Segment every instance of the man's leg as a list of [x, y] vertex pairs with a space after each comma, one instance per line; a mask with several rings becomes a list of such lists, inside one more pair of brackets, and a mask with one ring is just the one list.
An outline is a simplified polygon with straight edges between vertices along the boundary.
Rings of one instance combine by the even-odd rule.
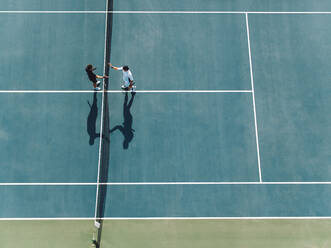
[[133, 92], [135, 90], [136, 86], [135, 87], [133, 81], [130, 81], [129, 90], [131, 89]]
[[100, 88], [98, 87], [100, 84], [100, 83], [98, 80], [97, 82], [93, 82], [94, 91], [95, 90], [100, 90]]
[[129, 86], [130, 88], [130, 83], [128, 82], [123, 82], [125, 83], [121, 86], [123, 90], [127, 90], [126, 91], [130, 89]]

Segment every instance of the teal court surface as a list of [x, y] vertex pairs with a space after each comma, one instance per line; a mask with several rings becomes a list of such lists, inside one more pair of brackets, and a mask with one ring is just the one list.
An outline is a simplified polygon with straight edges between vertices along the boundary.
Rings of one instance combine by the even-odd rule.
[[[149, 225], [144, 221], [154, 220], [154, 228], [163, 232], [165, 225], [180, 230], [191, 228], [198, 234], [207, 224], [203, 223], [196, 229], [187, 223], [176, 224], [164, 221], [186, 221], [197, 220], [212, 221], [208, 228], [220, 228], [218, 221], [236, 220], [245, 222], [244, 226], [256, 225], [257, 221], [277, 221], [257, 225], [278, 226], [280, 220], [317, 221], [307, 225], [296, 239], [303, 239], [305, 231], [330, 229], [331, 209], [331, 99], [330, 74], [331, 33], [331, 4], [324, 0], [314, 4], [310, 1], [181, 1], [93, 1], [28, 1], [16, 1], [6, 0], [0, 13], [1, 48], [0, 79], [0, 103], [3, 108], [0, 120], [1, 162], [0, 185], [0, 218], [8, 227], [16, 221], [31, 221], [31, 227], [38, 221], [114, 221], [103, 223], [105, 229], [112, 229], [112, 240], [116, 235], [124, 240], [124, 229], [134, 232]], [[106, 63], [110, 61], [116, 66], [128, 64], [133, 73], [137, 88], [134, 94], [120, 91], [122, 73], [110, 69]], [[103, 90], [95, 92], [84, 71], [87, 64], [94, 64], [97, 74], [109, 74], [110, 78], [103, 81]], [[321, 230], [322, 235], [316, 242], [325, 248], [331, 242]], [[227, 223], [228, 228], [244, 235], [239, 225]], [[207, 247], [223, 243], [209, 236]], [[292, 222], [282, 230], [297, 228]], [[262, 232], [263, 227], [259, 226], [254, 231]], [[70, 227], [76, 228], [77, 223], [71, 222]], [[61, 228], [50, 231], [59, 234]], [[261, 247], [252, 242], [249, 247]], [[138, 247], [150, 247], [140, 242]], [[187, 240], [197, 239], [188, 235]], [[121, 220], [127, 229], [119, 225]], [[91, 232], [88, 226], [83, 232]], [[170, 242], [170, 247], [178, 247]]]

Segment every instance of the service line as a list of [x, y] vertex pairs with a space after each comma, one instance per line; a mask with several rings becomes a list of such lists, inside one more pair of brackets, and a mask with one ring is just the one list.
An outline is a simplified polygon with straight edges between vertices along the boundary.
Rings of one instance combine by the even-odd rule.
[[[252, 93], [252, 90], [137, 90], [134, 92], [139, 93]], [[96, 92], [99, 93], [103, 93], [103, 91], [85, 90], [0, 90], [0, 93], [16, 94], [17, 93], [36, 93], [34, 94], [41, 93], [39, 94], [46, 93], [92, 93]], [[109, 93], [125, 93], [125, 91], [121, 90], [104, 90], [104, 92]]]

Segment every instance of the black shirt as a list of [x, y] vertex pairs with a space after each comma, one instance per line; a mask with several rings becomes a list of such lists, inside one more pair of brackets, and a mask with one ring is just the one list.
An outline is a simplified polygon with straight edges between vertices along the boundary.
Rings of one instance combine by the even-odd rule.
[[86, 71], [89, 79], [91, 81], [94, 83], [98, 82], [97, 81], [96, 76], [93, 72], [94, 71]]

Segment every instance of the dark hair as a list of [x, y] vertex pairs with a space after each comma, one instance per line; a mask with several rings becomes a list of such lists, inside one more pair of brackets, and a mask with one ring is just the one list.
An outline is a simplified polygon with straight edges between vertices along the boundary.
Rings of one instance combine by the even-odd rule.
[[97, 68], [93, 68], [93, 65], [92, 64], [88, 64], [85, 69], [86, 71], [86, 72], [95, 70]]
[[124, 71], [128, 71], [129, 69], [130, 68], [126, 65], [124, 65], [123, 68]]

